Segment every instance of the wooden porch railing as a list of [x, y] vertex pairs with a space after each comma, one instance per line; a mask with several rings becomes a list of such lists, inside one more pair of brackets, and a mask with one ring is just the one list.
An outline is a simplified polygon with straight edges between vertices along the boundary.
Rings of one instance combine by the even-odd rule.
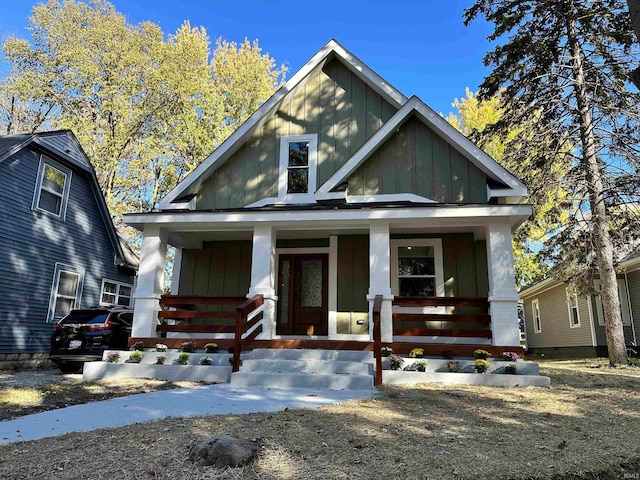
[[375, 385], [377, 386], [382, 384], [382, 352], [381, 329], [381, 308], [383, 299], [383, 295], [376, 295], [374, 301], [372, 310], [373, 318], [373, 330], [374, 348], [375, 370]]
[[[233, 353], [232, 362], [232, 371], [239, 371], [240, 357], [244, 344], [251, 344], [262, 331], [262, 325], [258, 323], [264, 318], [262, 311], [258, 312], [249, 319], [250, 315], [263, 304], [263, 295], [257, 295], [249, 299], [241, 296], [168, 295], [162, 295], [160, 302], [161, 307], [173, 308], [176, 310], [163, 310], [158, 313], [160, 324], [155, 328], [159, 332], [204, 333], [213, 334], [233, 334], [233, 338], [207, 338], [203, 339], [181, 338], [164, 338], [160, 340], [170, 348], [179, 348], [184, 341], [191, 341], [196, 344], [196, 348], [204, 348], [205, 344], [213, 340], [222, 348], [228, 348]], [[161, 339], [154, 337], [152, 338], [130, 338], [129, 345], [141, 341], [148, 347], [152, 347]], [[211, 319], [221, 323], [216, 325], [198, 325], [190, 322], [200, 319]], [[197, 309], [203, 306], [218, 306], [222, 310], [210, 311]], [[180, 323], [170, 325], [165, 322], [170, 319], [175, 320]]]
[[[491, 338], [491, 318], [488, 313], [489, 303], [487, 298], [477, 297], [394, 297], [393, 306], [406, 307], [444, 307], [471, 308], [482, 311], [484, 313], [466, 314], [461, 314], [393, 313], [393, 334], [397, 336], [437, 336], [460, 337]], [[417, 323], [434, 322], [440, 322], [440, 328], [429, 328], [425, 326], [414, 328], [406, 328], [396, 324], [400, 322], [413, 322]], [[448, 326], [444, 328], [442, 323], [457, 324], [454, 328]], [[471, 328], [459, 328], [462, 326], [471, 326]]]
[[258, 312], [252, 319], [248, 321], [248, 315], [259, 307], [263, 305], [263, 295], [256, 295], [248, 299], [236, 308], [237, 315], [236, 319], [232, 366], [232, 372], [239, 371], [242, 346], [243, 341], [253, 341], [262, 331], [262, 324], [258, 325], [245, 339], [242, 338], [245, 333], [256, 325], [263, 317], [263, 311]]

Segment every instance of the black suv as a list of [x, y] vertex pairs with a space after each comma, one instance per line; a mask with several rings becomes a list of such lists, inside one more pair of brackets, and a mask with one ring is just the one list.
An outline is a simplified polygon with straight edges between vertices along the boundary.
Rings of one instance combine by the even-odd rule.
[[133, 319], [133, 312], [130, 308], [116, 307], [102, 307], [90, 309], [73, 310], [54, 325], [54, 331], [51, 338], [51, 348], [49, 354], [50, 359], [55, 362], [63, 373], [75, 373], [81, 370], [84, 362], [101, 360], [105, 350], [115, 349], [128, 350], [128, 340], [131, 334], [131, 327]]

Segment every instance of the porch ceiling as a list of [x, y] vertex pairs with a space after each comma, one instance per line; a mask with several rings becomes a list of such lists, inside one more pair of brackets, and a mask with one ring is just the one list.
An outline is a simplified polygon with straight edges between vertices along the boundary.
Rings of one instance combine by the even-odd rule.
[[[245, 229], [231, 230], [189, 231], [170, 231], [168, 235], [168, 243], [172, 245], [187, 248], [201, 248], [203, 242], [218, 241], [252, 240], [253, 231], [250, 227]], [[391, 235], [434, 235], [452, 233], [472, 233], [477, 241], [485, 239], [486, 233], [484, 227], [476, 226], [447, 226], [435, 227], [424, 225], [418, 226], [395, 226], [389, 229]], [[297, 239], [326, 238], [333, 235], [369, 235], [369, 228], [346, 228], [342, 229], [325, 227], [311, 229], [293, 229], [277, 230], [276, 239]]]

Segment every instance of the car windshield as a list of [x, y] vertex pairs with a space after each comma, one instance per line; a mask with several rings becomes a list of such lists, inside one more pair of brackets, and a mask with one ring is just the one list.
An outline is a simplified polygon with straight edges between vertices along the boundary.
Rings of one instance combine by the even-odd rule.
[[102, 310], [95, 311], [75, 311], [71, 312], [68, 316], [64, 317], [59, 323], [60, 325], [75, 324], [102, 324], [106, 322], [109, 312]]

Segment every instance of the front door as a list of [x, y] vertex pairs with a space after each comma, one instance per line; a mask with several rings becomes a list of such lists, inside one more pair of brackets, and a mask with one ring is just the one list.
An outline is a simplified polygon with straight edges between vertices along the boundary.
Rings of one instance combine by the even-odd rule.
[[278, 285], [278, 305], [276, 334], [281, 335], [328, 335], [328, 254], [286, 254], [279, 256]]

